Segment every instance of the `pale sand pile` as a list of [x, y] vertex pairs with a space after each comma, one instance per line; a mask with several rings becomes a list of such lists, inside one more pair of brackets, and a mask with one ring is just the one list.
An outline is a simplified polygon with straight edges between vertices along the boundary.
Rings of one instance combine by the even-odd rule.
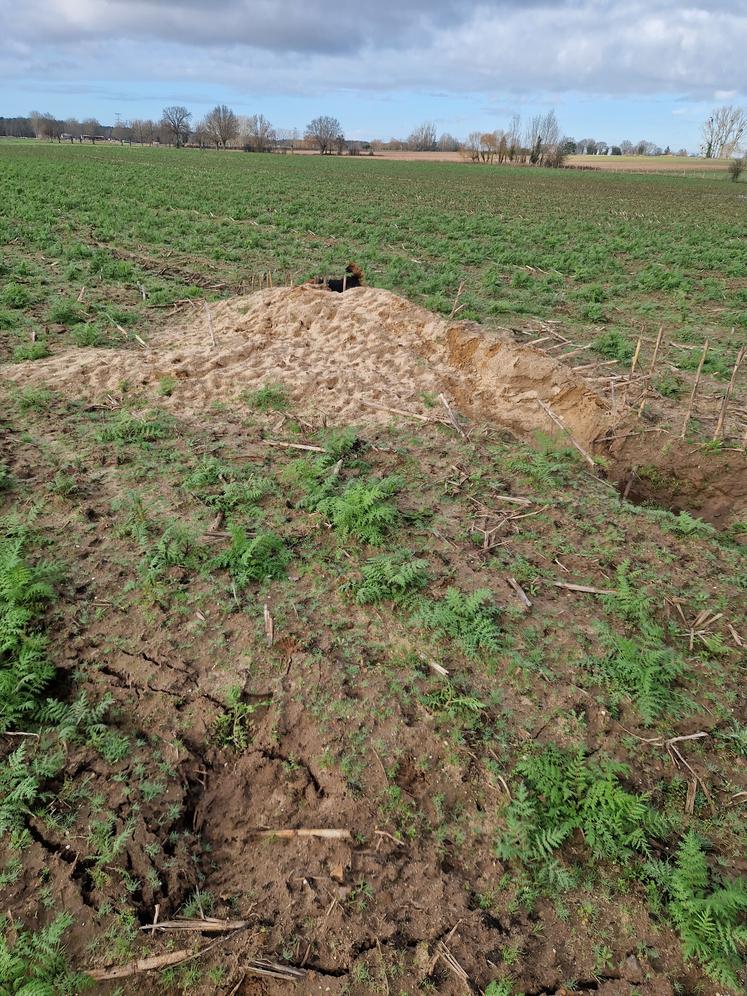
[[[276, 288], [210, 305], [216, 345], [212, 344], [206, 313], [202, 307], [151, 333], [147, 349], [69, 349], [44, 360], [6, 367], [3, 375], [25, 384], [43, 384], [91, 402], [121, 395], [123, 380], [131, 392], [142, 391], [163, 406], [184, 414], [199, 413], [213, 400], [228, 402], [269, 382], [281, 383], [292, 397], [294, 410], [301, 416], [325, 416], [329, 424], [388, 420], [390, 416], [362, 405], [362, 400], [432, 415], [422, 396], [444, 392], [460, 413], [502, 424], [523, 435], [555, 428], [536, 400], [541, 398], [562, 416], [580, 443], [588, 444], [611, 423], [606, 403], [572, 370], [535, 349], [502, 339], [472, 322], [449, 322], [389, 292], [364, 286], [339, 294], [309, 286]], [[164, 376], [177, 380], [171, 397], [159, 397], [158, 386]]]

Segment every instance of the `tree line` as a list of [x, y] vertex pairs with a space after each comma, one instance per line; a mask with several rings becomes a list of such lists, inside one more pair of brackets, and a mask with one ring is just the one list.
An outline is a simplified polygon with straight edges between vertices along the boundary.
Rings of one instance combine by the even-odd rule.
[[[554, 111], [533, 116], [524, 121], [518, 113], [512, 116], [507, 128], [487, 132], [473, 131], [463, 141], [446, 132], [439, 134], [435, 123], [427, 121], [417, 126], [406, 139], [351, 141], [346, 139], [339, 120], [324, 114], [311, 120], [302, 134], [296, 129], [276, 129], [263, 114], [240, 116], [225, 104], [219, 104], [194, 123], [192, 114], [183, 104], [164, 107], [159, 120], [146, 119], [118, 120], [112, 125], [104, 125], [94, 118], [78, 119], [59, 119], [48, 113], [32, 112], [26, 117], [0, 117], [0, 136], [68, 141], [87, 141], [110, 140], [133, 143], [242, 149], [259, 152], [282, 148], [314, 148], [322, 154], [357, 154], [387, 149], [418, 151], [458, 152], [467, 160], [475, 162], [516, 162], [547, 166], [561, 166], [568, 155], [624, 155], [655, 156], [672, 154], [672, 150], [645, 139], [635, 142], [625, 139], [616, 144], [592, 138], [575, 139], [562, 132]], [[740, 107], [727, 106], [713, 109], [702, 128], [701, 154], [707, 158], [731, 158], [739, 155], [747, 130], [747, 113]], [[679, 149], [675, 155], [688, 155], [687, 150]]]

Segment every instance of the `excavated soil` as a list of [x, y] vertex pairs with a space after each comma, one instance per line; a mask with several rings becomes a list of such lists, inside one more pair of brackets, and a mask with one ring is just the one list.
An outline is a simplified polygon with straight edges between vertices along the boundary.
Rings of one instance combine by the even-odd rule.
[[[540, 402], [550, 407], [581, 446], [603, 457], [609, 477], [626, 489], [629, 498], [678, 510], [686, 509], [721, 527], [740, 517], [747, 503], [747, 475], [743, 453], [709, 454], [657, 434], [637, 435], [638, 421], [629, 417], [623, 422], [611, 412], [608, 401], [568, 366], [539, 350], [470, 322], [445, 320], [386, 290], [360, 286], [340, 295], [306, 285], [269, 289], [200, 308], [153, 332], [147, 345], [135, 348], [67, 350], [42, 361], [8, 367], [5, 375], [23, 384], [43, 384], [94, 403], [120, 398], [124, 390], [148, 394], [162, 406], [186, 416], [199, 415], [212, 402], [230, 403], [263, 385], [278, 381], [289, 392], [295, 412], [331, 424], [389, 421], [390, 407], [432, 418], [435, 398], [443, 391], [462, 416], [494, 422], [527, 439], [538, 432], [557, 433], [559, 429]], [[159, 388], [166, 377], [175, 384], [167, 398]]]
[[372, 288], [356, 288], [339, 295], [309, 286], [271, 289], [218, 303], [210, 308], [215, 344], [211, 340], [207, 313], [200, 308], [194, 316], [154, 331], [145, 349], [84, 349], [63, 352], [41, 362], [20, 364], [7, 373], [23, 383], [44, 383], [94, 401], [121, 394], [123, 384], [157, 395], [160, 380], [169, 376], [178, 382], [171, 396], [158, 402], [188, 415], [216, 400], [228, 401], [271, 381], [283, 383], [291, 395], [294, 409], [302, 415], [325, 416], [330, 424], [346, 424], [352, 421], [387, 421], [390, 416], [367, 407], [365, 401], [432, 415], [423, 398], [445, 391], [465, 415], [483, 413], [522, 434], [553, 427], [535, 399], [542, 398], [564, 417], [579, 440], [588, 443], [609, 424], [605, 402], [562, 365], [537, 350], [491, 336], [475, 323], [449, 322], [389, 292]]

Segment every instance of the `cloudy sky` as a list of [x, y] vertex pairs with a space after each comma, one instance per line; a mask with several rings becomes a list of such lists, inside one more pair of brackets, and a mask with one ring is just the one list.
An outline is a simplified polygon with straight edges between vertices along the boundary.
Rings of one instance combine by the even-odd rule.
[[472, 130], [505, 126], [512, 111], [528, 114], [554, 107], [564, 131], [577, 138], [592, 136], [612, 142], [645, 137], [673, 147], [697, 148], [700, 122], [711, 107], [720, 103], [747, 103], [747, 0], [445, 0], [382, 0], [349, 3], [309, 0], [0, 0], [0, 115], [24, 114], [35, 108], [61, 117], [94, 115], [107, 124], [116, 117], [159, 117], [164, 103], [185, 103], [197, 118], [217, 102], [228, 102], [238, 113], [264, 112], [277, 127], [302, 127], [320, 112], [338, 116], [349, 137], [401, 136], [425, 118], [461, 138]]

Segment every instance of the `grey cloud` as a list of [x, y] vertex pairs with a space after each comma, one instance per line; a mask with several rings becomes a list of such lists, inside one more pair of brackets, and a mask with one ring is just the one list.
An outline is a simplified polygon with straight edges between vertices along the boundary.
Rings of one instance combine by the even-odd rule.
[[384, 0], [361, 7], [322, 0], [210, 0], [51, 0], [0, 0], [0, 21], [6, 25], [6, 45], [0, 59], [0, 76], [42, 70], [45, 64], [77, 62], [79, 79], [164, 79], [192, 84], [217, 83], [247, 90], [313, 94], [343, 89], [504, 93], [537, 90], [554, 93], [573, 91], [602, 94], [747, 92], [747, 9], [724, 0], [491, 0], [471, 4], [452, 0]]
[[16, 20], [16, 30], [60, 41], [88, 38], [148, 38], [164, 41], [203, 45], [243, 45], [276, 52], [354, 53], [368, 47], [384, 45], [399, 48], [461, 22], [464, 6], [455, 0], [430, 3], [426, 0], [403, 3], [396, 0], [385, 0], [365, 8], [319, 0], [215, 0], [206, 4], [197, 0], [31, 0], [15, 16], [8, 1], [9, 17]]

